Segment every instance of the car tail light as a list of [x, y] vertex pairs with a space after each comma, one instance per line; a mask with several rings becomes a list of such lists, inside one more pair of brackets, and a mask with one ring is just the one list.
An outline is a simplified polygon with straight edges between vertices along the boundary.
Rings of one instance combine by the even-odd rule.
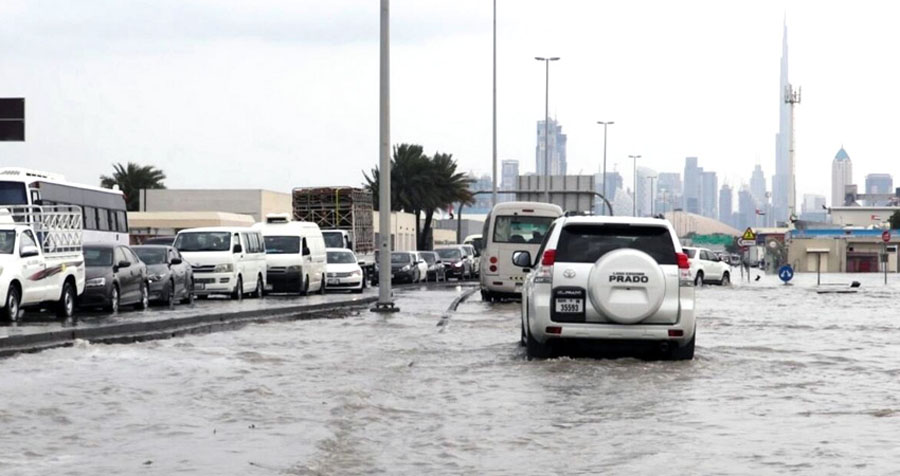
[[498, 262], [498, 258], [494, 256], [493, 256], [489, 258], [489, 262], [492, 264], [496, 264]]
[[550, 326], [546, 327], [546, 333], [549, 334], [561, 334], [562, 330], [562, 328], [558, 326]]
[[668, 336], [671, 337], [683, 337], [684, 333], [684, 331], [680, 329], [669, 329], [668, 332]]
[[498, 269], [496, 265], [491, 265], [489, 268], [490, 271], [493, 272], [497, 272], [497, 268]]
[[687, 254], [683, 253], [676, 253], [677, 262], [679, 269], [690, 269], [690, 262]]
[[543, 255], [541, 264], [544, 266], [553, 266], [555, 262], [556, 254], [556, 250], [546, 250]]

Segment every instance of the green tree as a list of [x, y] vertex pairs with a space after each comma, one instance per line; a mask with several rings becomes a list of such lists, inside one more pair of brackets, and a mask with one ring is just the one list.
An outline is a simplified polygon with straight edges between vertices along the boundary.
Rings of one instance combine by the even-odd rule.
[[128, 211], [137, 211], [139, 208], [139, 195], [141, 189], [165, 189], [163, 181], [167, 178], [163, 171], [152, 166], [141, 166], [133, 162], [129, 162], [124, 167], [121, 163], [113, 164], [114, 171], [111, 177], [104, 175], [100, 177], [102, 187], [111, 188], [116, 185], [122, 190], [126, 200], [126, 207]]
[[895, 211], [891, 216], [889, 219], [890, 225], [891, 230], [896, 230], [900, 229], [900, 211]]
[[[457, 172], [457, 165], [451, 154], [437, 153], [432, 157], [425, 155], [421, 146], [412, 144], [401, 144], [394, 147], [391, 165], [391, 211], [406, 211], [416, 215], [416, 232], [417, 248], [423, 250], [429, 248], [434, 213], [438, 210], [460, 202], [468, 204], [474, 202], [469, 187], [471, 180], [462, 173]], [[364, 173], [366, 188], [373, 193], [376, 209], [381, 209], [378, 200], [380, 172], [379, 167], [374, 167], [369, 174]], [[423, 212], [425, 218], [422, 224], [421, 219]]]

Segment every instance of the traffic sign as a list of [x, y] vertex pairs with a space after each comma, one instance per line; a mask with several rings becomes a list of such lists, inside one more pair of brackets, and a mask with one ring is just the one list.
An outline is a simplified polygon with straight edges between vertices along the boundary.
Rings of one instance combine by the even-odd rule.
[[738, 240], [738, 245], [742, 247], [756, 246], [756, 242], [754, 238], [754, 240], [748, 240], [742, 238], [742, 239]]
[[755, 241], [757, 237], [756, 233], [751, 229], [753, 228], [748, 227], [743, 234], [741, 238], [742, 240], [749, 241]]
[[891, 238], [891, 234], [889, 230], [885, 230], [882, 234], [882, 241], [886, 243], [890, 242]]
[[790, 265], [784, 265], [779, 269], [778, 274], [779, 278], [785, 283], [789, 282], [794, 276], [794, 271]]

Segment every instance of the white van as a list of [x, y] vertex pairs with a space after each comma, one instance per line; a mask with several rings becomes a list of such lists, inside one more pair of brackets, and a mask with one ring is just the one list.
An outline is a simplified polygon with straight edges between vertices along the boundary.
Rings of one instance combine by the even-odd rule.
[[529, 251], [532, 255], [536, 254], [552, 222], [563, 214], [561, 207], [553, 204], [538, 202], [506, 202], [495, 205], [486, 218], [482, 235], [484, 248], [482, 252], [480, 274], [481, 292], [483, 300], [490, 301], [504, 297], [520, 297], [521, 287], [527, 274], [523, 269], [514, 265], [512, 261], [513, 251]]
[[266, 291], [303, 293], [314, 292], [325, 293], [326, 250], [323, 235], [318, 225], [312, 222], [290, 221], [289, 214], [268, 214], [265, 223], [253, 224], [253, 229], [262, 233], [266, 247]]
[[240, 301], [246, 292], [257, 298], [262, 297], [265, 286], [266, 263], [265, 244], [262, 236], [259, 232], [248, 227], [207, 227], [181, 230], [177, 235], [174, 242], [175, 247], [192, 267], [194, 282], [194, 291], [196, 295], [203, 296], [214, 294], [226, 294]]

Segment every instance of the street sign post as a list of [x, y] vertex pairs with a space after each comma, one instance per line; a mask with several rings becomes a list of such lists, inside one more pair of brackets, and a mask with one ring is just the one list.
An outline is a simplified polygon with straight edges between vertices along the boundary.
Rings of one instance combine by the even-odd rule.
[[779, 269], [778, 274], [779, 278], [786, 284], [793, 278], [794, 274], [793, 268], [789, 265], [784, 265]]

